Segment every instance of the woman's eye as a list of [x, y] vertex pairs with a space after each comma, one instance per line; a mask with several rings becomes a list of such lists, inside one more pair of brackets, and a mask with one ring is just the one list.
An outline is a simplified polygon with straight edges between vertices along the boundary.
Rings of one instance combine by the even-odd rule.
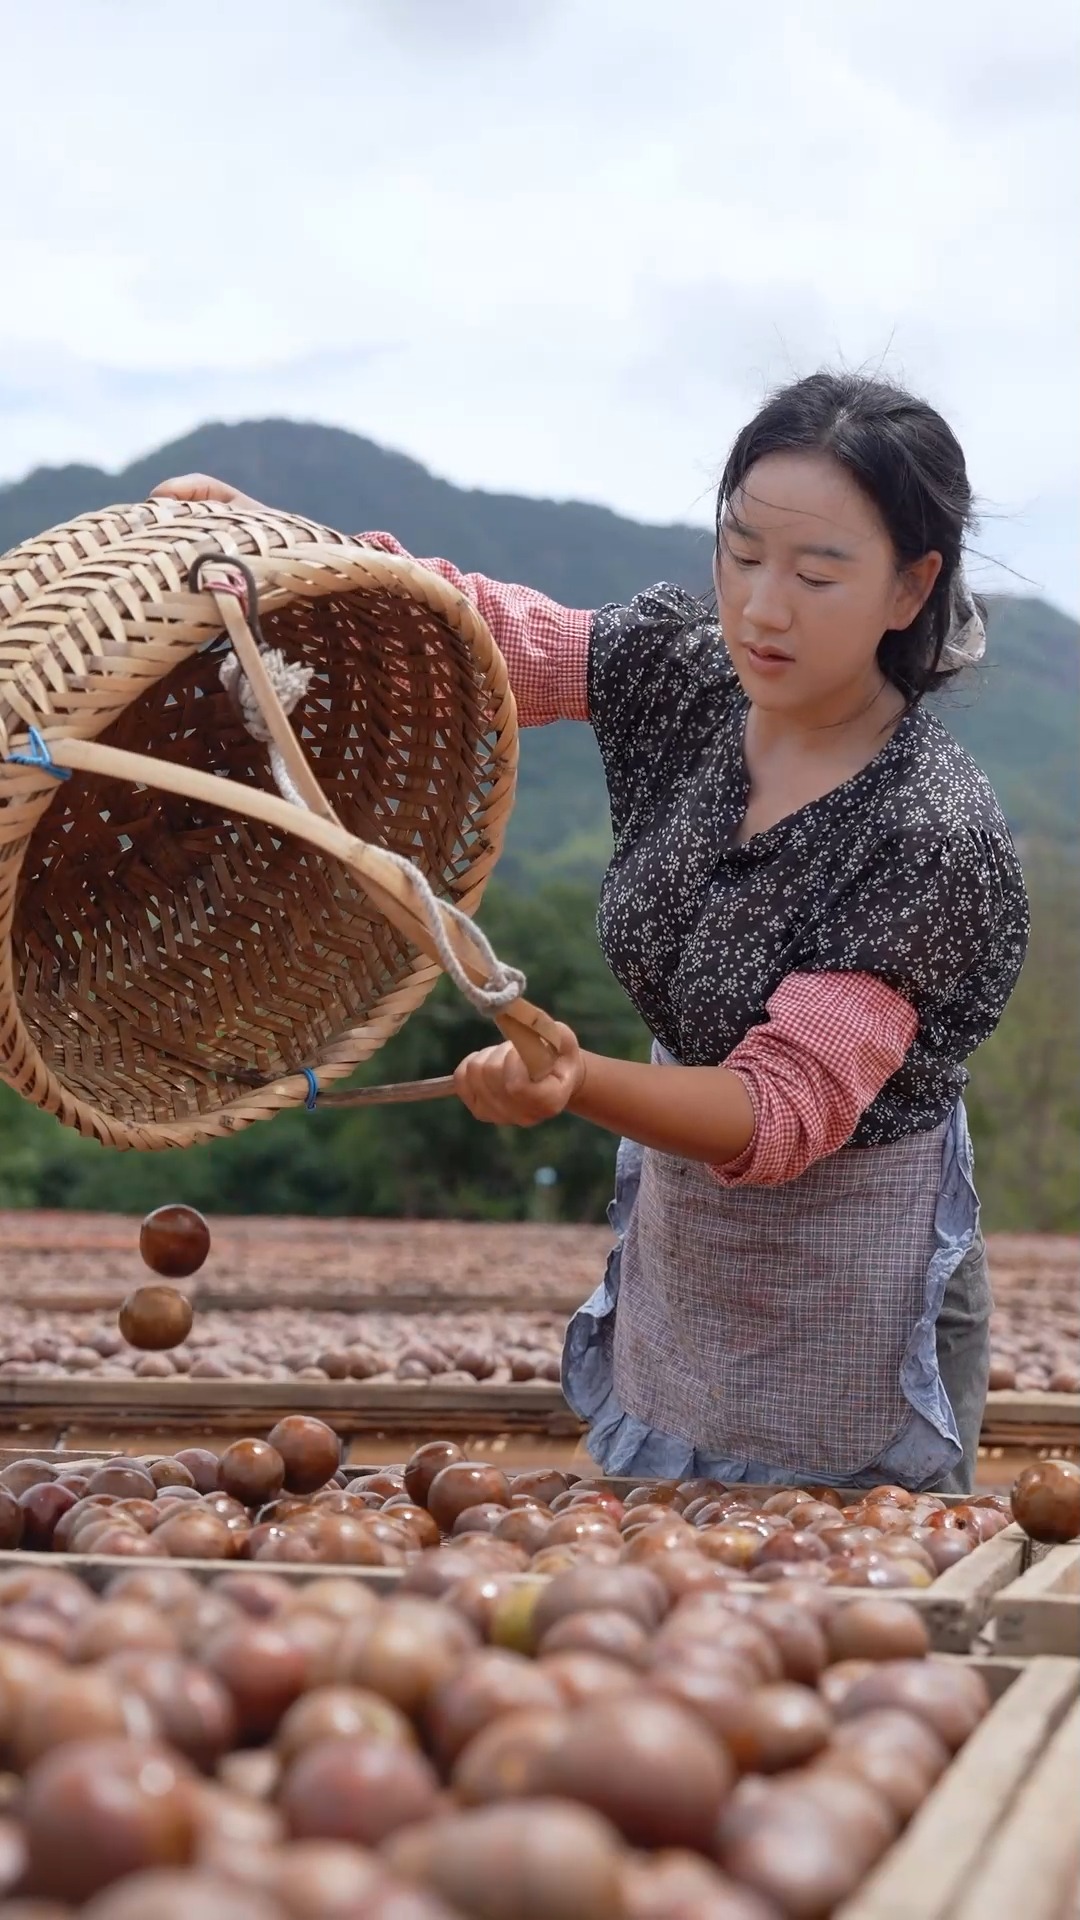
[[741, 570], [747, 570], [760, 564], [759, 561], [751, 557], [737, 554], [730, 552], [729, 556], [737, 567]]
[[812, 588], [824, 588], [835, 583], [825, 579], [816, 578], [800, 574], [798, 577], [802, 583]]

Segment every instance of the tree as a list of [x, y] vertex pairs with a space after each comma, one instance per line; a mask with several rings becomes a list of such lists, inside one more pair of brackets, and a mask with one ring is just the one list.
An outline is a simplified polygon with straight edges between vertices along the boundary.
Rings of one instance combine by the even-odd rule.
[[[523, 1219], [531, 1213], [537, 1168], [553, 1167], [558, 1177], [548, 1199], [556, 1218], [600, 1221], [611, 1194], [616, 1143], [610, 1135], [570, 1116], [530, 1130], [481, 1126], [453, 1099], [388, 1108], [289, 1113], [206, 1146], [161, 1154], [115, 1153], [79, 1137], [0, 1087], [0, 1205], [143, 1211], [169, 1200], [185, 1200], [209, 1212]], [[998, 1031], [974, 1059], [968, 1100], [985, 1219], [995, 1229], [1073, 1232], [1080, 1228], [1080, 1021], [1075, 990], [1080, 954], [1080, 895], [1077, 859], [1052, 848], [1027, 848], [1034, 930], [1028, 963]], [[647, 1034], [606, 967], [595, 936], [593, 888], [555, 882], [526, 895], [496, 885], [486, 893], [480, 918], [498, 953], [527, 970], [529, 997], [575, 1028], [587, 1048], [623, 1057], [647, 1058]], [[356, 1077], [365, 1084], [446, 1075], [465, 1054], [496, 1040], [498, 1031], [443, 981], [405, 1027]]]
[[1080, 969], [1080, 866], [1076, 854], [1047, 846], [1026, 849], [1026, 866], [1032, 909], [1032, 935], [1027, 964], [1000, 1027], [974, 1059], [968, 1105], [976, 1151], [978, 1181], [988, 1225], [997, 1230], [1074, 1233], [1080, 1230], [1080, 1013], [1076, 990]]
[[[117, 1153], [82, 1139], [0, 1088], [0, 1149], [3, 1153], [0, 1194], [8, 1204], [142, 1211], [168, 1200], [184, 1200], [211, 1212], [387, 1215], [514, 1219], [527, 1216], [538, 1166], [555, 1167], [557, 1207], [565, 1218], [601, 1218], [611, 1191], [616, 1141], [586, 1123], [567, 1116], [534, 1131], [481, 1126], [453, 1099], [392, 1108], [290, 1113], [201, 1147], [153, 1154]], [[606, 968], [596, 940], [592, 890], [563, 883], [529, 897], [493, 887], [484, 898], [482, 922], [497, 951], [527, 970], [530, 997], [573, 1026], [588, 1048], [644, 1058], [648, 1041], [640, 1022]], [[363, 1084], [448, 1074], [464, 1055], [499, 1038], [496, 1030], [444, 981], [403, 1029], [356, 1077]]]

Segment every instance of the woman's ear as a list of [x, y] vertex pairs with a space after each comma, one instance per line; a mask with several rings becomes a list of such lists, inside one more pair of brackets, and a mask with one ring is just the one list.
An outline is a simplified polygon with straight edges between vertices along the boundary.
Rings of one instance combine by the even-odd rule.
[[903, 631], [909, 627], [924, 607], [941, 573], [943, 558], [939, 551], [931, 551], [906, 567], [898, 574], [893, 601], [893, 615], [889, 623], [891, 631]]

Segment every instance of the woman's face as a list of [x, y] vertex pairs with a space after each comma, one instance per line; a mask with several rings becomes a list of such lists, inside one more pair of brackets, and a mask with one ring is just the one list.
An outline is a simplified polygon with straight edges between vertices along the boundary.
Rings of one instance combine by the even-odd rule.
[[767, 455], [750, 470], [724, 513], [714, 568], [719, 609], [726, 645], [743, 688], [755, 706], [830, 722], [858, 710], [884, 686], [875, 653], [886, 630], [906, 628], [916, 618], [941, 568], [941, 555], [932, 552], [900, 573], [891, 538], [875, 506], [835, 460], [825, 453], [796, 452]]

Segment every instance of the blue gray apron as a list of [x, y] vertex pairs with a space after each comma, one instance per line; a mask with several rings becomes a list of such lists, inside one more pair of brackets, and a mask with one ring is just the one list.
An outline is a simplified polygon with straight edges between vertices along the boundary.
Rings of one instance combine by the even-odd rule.
[[[588, 1426], [588, 1450], [607, 1473], [765, 1483], [807, 1479], [836, 1486], [893, 1482], [915, 1489], [936, 1485], [960, 1465], [965, 1452], [939, 1366], [936, 1331], [949, 1283], [981, 1240], [970, 1138], [962, 1102], [942, 1127], [879, 1148], [844, 1148], [779, 1188], [722, 1187], [704, 1165], [621, 1142], [610, 1220], [617, 1236], [602, 1283], [569, 1323], [562, 1358], [566, 1400]], [[653, 1058], [670, 1065], [671, 1057], [656, 1047]]]

